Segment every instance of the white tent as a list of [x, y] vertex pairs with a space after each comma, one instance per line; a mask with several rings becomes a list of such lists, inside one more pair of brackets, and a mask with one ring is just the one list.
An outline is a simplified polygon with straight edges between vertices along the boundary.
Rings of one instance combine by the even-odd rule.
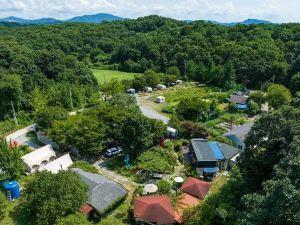
[[50, 144], [43, 147], [33, 151], [30, 153], [23, 156], [22, 159], [27, 166], [28, 166], [29, 172], [33, 172], [37, 170], [42, 166], [56, 159], [56, 155]]
[[43, 166], [39, 169], [39, 171], [43, 171], [45, 170], [53, 173], [56, 174], [61, 170], [67, 170], [73, 163], [72, 159], [71, 159], [69, 154], [66, 154], [61, 157]]
[[161, 90], [165, 90], [166, 88], [166, 86], [161, 84], [158, 84], [157, 87], [157, 89]]

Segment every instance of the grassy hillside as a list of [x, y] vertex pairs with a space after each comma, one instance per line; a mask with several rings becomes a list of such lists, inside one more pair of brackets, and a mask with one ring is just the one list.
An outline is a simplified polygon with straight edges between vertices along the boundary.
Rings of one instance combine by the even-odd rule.
[[138, 74], [136, 73], [130, 73], [117, 71], [107, 70], [92, 69], [92, 71], [97, 80], [98, 80], [99, 84], [109, 81], [114, 78], [118, 79], [119, 80], [130, 80], [134, 78], [134, 75]]

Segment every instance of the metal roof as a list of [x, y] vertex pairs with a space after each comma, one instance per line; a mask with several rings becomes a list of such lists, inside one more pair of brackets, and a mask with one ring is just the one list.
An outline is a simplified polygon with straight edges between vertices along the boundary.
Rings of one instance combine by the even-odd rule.
[[240, 140], [240, 141], [244, 142], [246, 135], [248, 134], [252, 127], [254, 123], [253, 122], [249, 122], [247, 123], [246, 123], [233, 129], [227, 133], [224, 134], [224, 136], [231, 136], [233, 135], [239, 138]]
[[212, 151], [209, 145], [209, 144], [208, 140], [202, 139], [192, 139], [191, 142], [194, 151], [197, 159], [199, 161], [217, 161], [217, 160]]
[[92, 206], [99, 212], [104, 212], [111, 206], [119, 199], [127, 194], [127, 190], [121, 185], [99, 174], [93, 173], [89, 173], [77, 168], [70, 169], [77, 173], [88, 186], [89, 190], [88, 203]]
[[230, 159], [239, 154], [240, 153], [240, 149], [237, 148], [233, 146], [227, 144], [221, 143], [219, 143], [219, 146], [225, 158], [226, 159]]
[[219, 147], [218, 143], [216, 142], [211, 142], [210, 141], [209, 146], [211, 149], [214, 155], [217, 160], [223, 160], [225, 159], [221, 150]]

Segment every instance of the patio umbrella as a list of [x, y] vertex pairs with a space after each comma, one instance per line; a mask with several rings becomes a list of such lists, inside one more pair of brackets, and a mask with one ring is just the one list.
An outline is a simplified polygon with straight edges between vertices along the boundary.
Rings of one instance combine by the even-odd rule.
[[144, 190], [145, 192], [150, 193], [154, 193], [158, 191], [158, 187], [154, 184], [147, 184], [146, 186], [145, 184]]
[[179, 183], [183, 183], [184, 179], [181, 177], [175, 177], [174, 181], [176, 181], [174, 182], [181, 184]]

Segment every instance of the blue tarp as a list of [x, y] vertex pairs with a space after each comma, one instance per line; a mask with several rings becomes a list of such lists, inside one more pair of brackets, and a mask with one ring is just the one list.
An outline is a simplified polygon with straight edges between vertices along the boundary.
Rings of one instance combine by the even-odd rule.
[[209, 145], [213, 153], [213, 154], [217, 160], [223, 160], [225, 159], [223, 154], [218, 145], [216, 142], [210, 142]]
[[209, 168], [204, 168], [203, 171], [205, 173], [217, 173], [218, 172], [218, 168], [216, 167], [207, 167]]
[[241, 110], [246, 109], [248, 108], [248, 105], [246, 104], [237, 104], [237, 108], [239, 109], [243, 109]]

